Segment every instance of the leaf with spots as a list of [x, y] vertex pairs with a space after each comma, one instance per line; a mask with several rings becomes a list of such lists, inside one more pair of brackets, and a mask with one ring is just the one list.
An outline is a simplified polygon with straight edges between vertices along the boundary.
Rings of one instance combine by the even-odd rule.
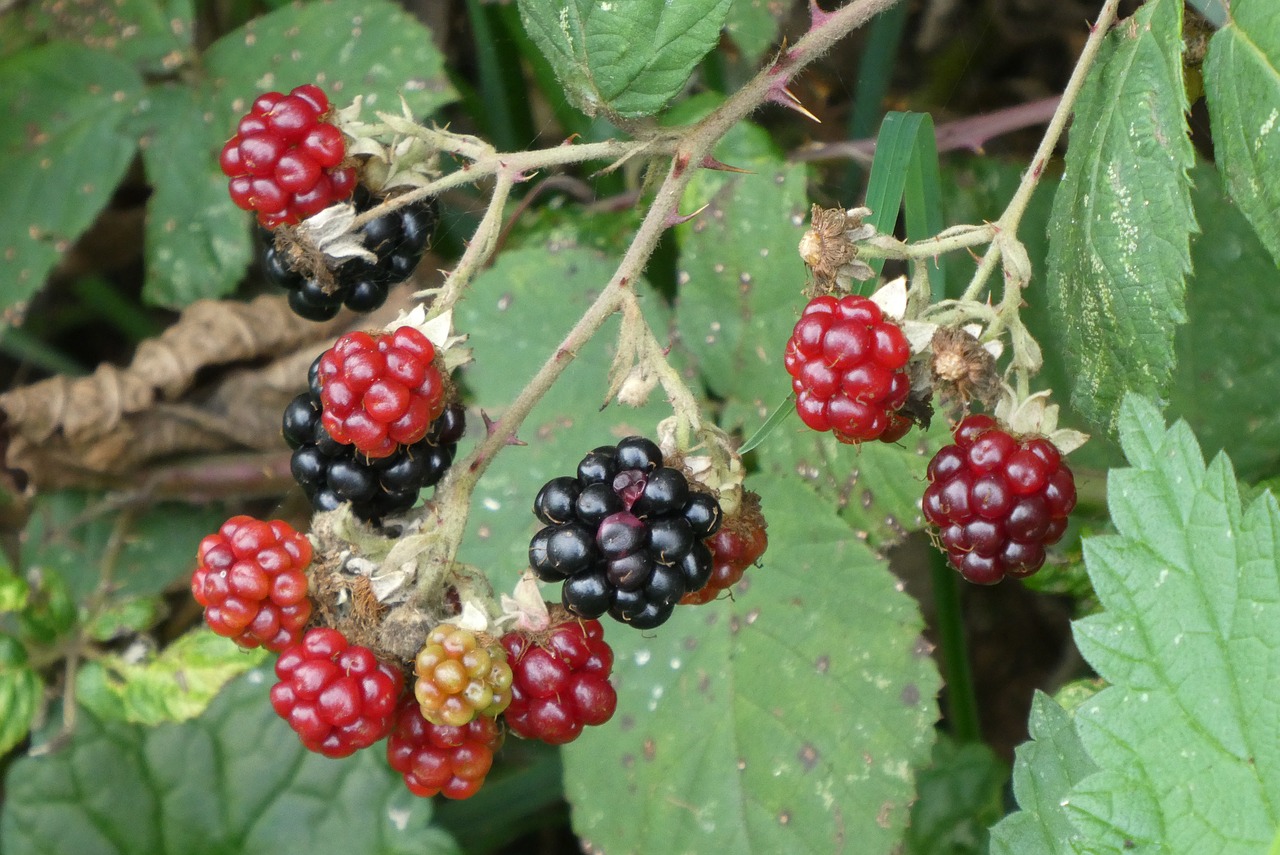
[[939, 683], [915, 604], [885, 567], [796, 480], [763, 475], [748, 482], [761, 494], [771, 542], [761, 567], [750, 569], [734, 595], [703, 606], [678, 608], [671, 620], [650, 634], [609, 623], [605, 633], [614, 650], [619, 707], [611, 723], [588, 731], [565, 750], [566, 791], [573, 806], [575, 831], [607, 853], [781, 853], [888, 852], [901, 840], [914, 796], [913, 769], [927, 764]]
[[718, 43], [731, 0], [617, 0], [608, 3], [597, 0], [519, 0], [523, 26], [554, 69], [571, 103], [591, 117], [602, 111], [625, 117], [640, 117], [656, 114], [683, 89], [696, 64]]
[[151, 728], [101, 720], [82, 709], [70, 744], [47, 756], [19, 758], [6, 769], [4, 810], [0, 817], [0, 849], [13, 855], [43, 852], [74, 852], [116, 855], [162, 852], [210, 853], [269, 852], [284, 855], [338, 855], [357, 851], [387, 855], [431, 855], [458, 852], [450, 836], [431, 824], [431, 802], [411, 795], [398, 775], [388, 768], [381, 745], [337, 762], [307, 751], [267, 701], [270, 672], [259, 669], [229, 685], [199, 719]]
[[1173, 340], [1176, 326], [1184, 321], [1184, 278], [1190, 269], [1189, 239], [1196, 226], [1191, 206], [1187, 173], [1195, 158], [1185, 126], [1186, 97], [1182, 81], [1181, 0], [1152, 0], [1110, 32], [1083, 87], [1075, 111], [1064, 176], [1055, 196], [1049, 229], [1048, 286], [1063, 327], [1076, 410], [1096, 424], [1110, 430], [1122, 396], [1129, 390], [1159, 396], [1166, 392], [1174, 365]]
[[0, 210], [0, 310], [17, 309], [17, 320], [26, 301], [42, 286], [50, 270], [91, 223], [106, 204], [133, 157], [137, 144], [121, 127], [143, 88], [138, 72], [120, 58], [68, 43], [54, 43], [20, 52], [0, 61], [0, 152], [6, 165], [5, 203]]
[[41, 0], [31, 4], [23, 13], [25, 26], [42, 33], [51, 41], [71, 41], [115, 55], [132, 63], [143, 73], [168, 74], [189, 61], [194, 28], [192, 0], [114, 0], [110, 2], [64, 2], [60, 0]]
[[146, 279], [143, 298], [150, 303], [179, 309], [201, 298], [214, 298], [231, 293], [250, 261], [252, 252], [251, 234], [245, 227], [246, 215], [231, 202], [225, 177], [207, 155], [225, 142], [226, 130], [204, 122], [204, 108], [190, 90], [173, 86], [156, 86], [134, 120], [143, 141], [143, 162], [154, 191], [148, 202], [146, 229]]
[[1280, 505], [1269, 491], [1243, 506], [1230, 461], [1221, 454], [1206, 466], [1198, 444], [1185, 422], [1166, 430], [1160, 412], [1152, 402], [1129, 395], [1119, 414], [1120, 439], [1130, 467], [1109, 472], [1106, 497], [1116, 534], [1084, 539], [1084, 560], [1104, 611], [1075, 622], [1074, 633], [1079, 650], [1108, 686], [1085, 700], [1075, 709], [1075, 731], [1097, 771], [1077, 781], [1061, 800], [1084, 851], [1256, 853], [1268, 847], [1280, 822], [1280, 708], [1274, 688], [1280, 674]]
[[1006, 817], [991, 829], [991, 855], [1022, 855], [1029, 853], [1068, 855], [1079, 851], [1080, 835], [1069, 822], [1063, 802], [1072, 787], [1097, 769], [1084, 750], [1070, 714], [1048, 695], [1037, 692], [1033, 700], [1029, 721], [1030, 741], [1017, 748], [1013, 777], [1013, 791], [1021, 809]]
[[1228, 23], [1212, 37], [1204, 67], [1204, 81], [1212, 125], [1215, 158], [1236, 204], [1253, 226], [1275, 263], [1280, 265], [1280, 170], [1280, 6], [1271, 0], [1236, 0], [1228, 5]]

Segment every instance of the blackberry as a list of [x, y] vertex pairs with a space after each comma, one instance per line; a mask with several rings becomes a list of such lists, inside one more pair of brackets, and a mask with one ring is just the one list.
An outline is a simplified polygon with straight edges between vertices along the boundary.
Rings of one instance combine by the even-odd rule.
[[534, 573], [544, 582], [563, 582], [561, 598], [565, 608], [582, 619], [595, 619], [605, 614], [643, 630], [664, 624], [680, 598], [705, 586], [713, 570], [712, 555], [703, 541], [717, 531], [722, 516], [716, 498], [692, 489], [682, 472], [666, 466], [658, 446], [646, 438], [635, 436], [590, 451], [579, 463], [576, 476], [555, 477], [540, 489], [532, 509], [544, 526], [530, 541], [529, 560]]
[[362, 519], [376, 522], [384, 517], [407, 510], [416, 503], [420, 490], [437, 484], [452, 463], [458, 441], [465, 431], [465, 412], [460, 404], [450, 404], [431, 424], [426, 436], [415, 444], [399, 447], [387, 458], [369, 459], [351, 446], [335, 442], [321, 423], [320, 396], [313, 390], [296, 397], [285, 410], [281, 427], [285, 440], [294, 451], [291, 460], [291, 472], [317, 511], [334, 510], [344, 502], [351, 502], [353, 514]]
[[[434, 198], [428, 198], [393, 211], [366, 224], [361, 230], [365, 247], [377, 256], [377, 263], [358, 258], [347, 260], [334, 270], [333, 291], [326, 291], [318, 280], [304, 276], [293, 269], [275, 247], [271, 231], [259, 229], [262, 240], [261, 263], [268, 280], [288, 290], [288, 303], [295, 313], [309, 320], [324, 321], [335, 317], [342, 306], [361, 313], [373, 311], [384, 303], [391, 288], [407, 279], [417, 266], [426, 250], [438, 219], [438, 206]], [[359, 185], [353, 199], [358, 213], [363, 213], [382, 201]]]

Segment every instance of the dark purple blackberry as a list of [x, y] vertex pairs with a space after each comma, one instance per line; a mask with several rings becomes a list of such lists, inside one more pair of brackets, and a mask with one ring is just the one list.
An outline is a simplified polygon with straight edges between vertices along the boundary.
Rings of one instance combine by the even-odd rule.
[[465, 429], [465, 413], [460, 404], [449, 405], [433, 423], [424, 439], [412, 445], [400, 447], [389, 457], [370, 460], [352, 446], [336, 443], [321, 425], [319, 395], [313, 390], [296, 397], [285, 410], [282, 427], [285, 440], [294, 451], [291, 460], [291, 472], [317, 511], [333, 510], [345, 502], [351, 502], [353, 514], [362, 519], [376, 522], [389, 515], [407, 510], [415, 504], [421, 489], [437, 484], [452, 463], [457, 443]]
[[564, 581], [561, 596], [566, 609], [583, 618], [594, 619], [606, 614], [640, 629], [651, 629], [665, 622], [682, 596], [705, 586], [713, 570], [711, 551], [701, 542], [720, 528], [721, 510], [714, 496], [691, 489], [683, 473], [665, 465], [657, 444], [637, 436], [591, 450], [579, 463], [576, 476], [555, 477], [541, 488], [534, 502], [534, 513], [544, 525], [530, 541], [529, 562], [538, 578], [546, 582]]
[[[390, 288], [408, 278], [421, 260], [438, 219], [438, 207], [434, 199], [426, 199], [393, 211], [366, 224], [361, 230], [363, 243], [378, 259], [374, 262], [358, 258], [347, 260], [334, 270], [334, 281], [327, 292], [318, 280], [307, 278], [292, 269], [274, 244], [272, 234], [264, 229], [259, 230], [263, 246], [261, 257], [264, 273], [269, 280], [289, 291], [288, 302], [294, 313], [309, 320], [322, 321], [334, 318], [343, 305], [356, 312], [369, 312], [380, 307], [386, 300]], [[359, 186], [354, 196], [357, 213], [367, 211], [381, 201]]]

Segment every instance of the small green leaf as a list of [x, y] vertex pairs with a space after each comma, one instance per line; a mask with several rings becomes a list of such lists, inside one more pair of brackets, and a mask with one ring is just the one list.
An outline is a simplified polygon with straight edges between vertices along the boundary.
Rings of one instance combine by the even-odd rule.
[[15, 573], [5, 553], [0, 549], [0, 614], [18, 611], [22, 609], [28, 601], [30, 590], [28, 583], [22, 577]]
[[19, 615], [19, 626], [24, 637], [41, 645], [50, 645], [69, 633], [78, 618], [78, 611], [68, 583], [55, 568], [33, 565], [28, 567], [28, 574], [33, 586], [27, 602]]
[[1280, 210], [1280, 160], [1280, 6], [1270, 0], [1234, 0], [1229, 6], [1228, 23], [1211, 39], [1204, 67], [1204, 80], [1213, 133], [1215, 159], [1236, 204], [1251, 223], [1275, 262], [1280, 265], [1280, 222], [1275, 213]]
[[331, 760], [305, 750], [287, 724], [274, 713], [266, 695], [270, 672], [258, 669], [229, 685], [199, 719], [151, 728], [100, 719], [82, 709], [71, 743], [50, 756], [18, 758], [6, 771], [4, 812], [0, 816], [0, 849], [11, 855], [45, 852], [72, 852], [114, 855], [167, 852], [200, 853], [277, 853], [281, 855], [344, 855], [355, 852], [382, 855], [432, 855], [458, 852], [449, 836], [431, 824], [431, 801], [410, 795], [399, 776], [388, 768], [381, 745], [342, 760]]
[[625, 117], [656, 115], [682, 89], [699, 60], [718, 43], [731, 0], [683, 0], [677, 4], [663, 0], [620, 0], [611, 3], [594, 0], [520, 0], [519, 5], [526, 30], [555, 70], [570, 100], [589, 117], [602, 111]]
[[1075, 623], [1075, 639], [1082, 654], [1109, 686], [1081, 704], [1074, 715], [1080, 738], [1099, 771], [1076, 784], [1066, 800], [1070, 821], [1094, 852], [1136, 847], [1171, 852], [1255, 853], [1270, 844], [1280, 817], [1280, 732], [1276, 731], [1273, 687], [1280, 675], [1274, 651], [1280, 647], [1280, 506], [1269, 492], [1243, 507], [1230, 462], [1221, 454], [1206, 466], [1195, 438], [1184, 422], [1166, 431], [1153, 403], [1129, 396], [1120, 411], [1120, 438], [1132, 467], [1110, 471], [1106, 495], [1117, 534], [1085, 539], [1085, 559], [1104, 611]]
[[725, 19], [724, 28], [741, 52], [746, 63], [753, 65], [759, 63], [764, 54], [777, 42], [779, 29], [788, 7], [766, 0], [733, 0]]
[[927, 762], [939, 679], [920, 634], [922, 626], [916, 607], [881, 562], [796, 480], [763, 475], [747, 483], [761, 494], [771, 542], [760, 567], [750, 569], [733, 597], [701, 606], [678, 608], [668, 623], [648, 634], [609, 623], [605, 633], [614, 649], [619, 705], [613, 721], [585, 733], [565, 750], [566, 792], [574, 808], [574, 830], [605, 852], [694, 852], [773, 853], [889, 852], [901, 838], [914, 794], [912, 769]]
[[85, 628], [87, 635], [95, 641], [108, 642], [135, 635], [155, 625], [163, 615], [164, 603], [159, 597], [126, 597], [108, 600], [91, 618]]
[[1006, 817], [991, 829], [990, 852], [994, 855], [1025, 855], [1029, 853], [1044, 853], [1048, 855], [1066, 855], [1077, 852], [1081, 836], [1069, 821], [1065, 808], [1069, 789], [1098, 769], [1084, 750], [1071, 716], [1049, 696], [1037, 691], [1033, 700], [1029, 723], [1031, 741], [1017, 748], [1013, 777], [1013, 788], [1020, 810]]
[[157, 656], [142, 662], [127, 661], [124, 656], [110, 656], [84, 664], [78, 675], [78, 699], [101, 719], [114, 719], [149, 725], [170, 721], [182, 721], [201, 715], [222, 688], [233, 678], [261, 664], [268, 657], [264, 649], [245, 650], [203, 627], [186, 634], [168, 646]]
[[148, 202], [146, 229], [146, 280], [143, 297], [148, 303], [179, 308], [202, 298], [222, 297], [233, 290], [252, 257], [250, 233], [245, 227], [245, 215], [230, 201], [227, 180], [212, 157], [227, 137], [227, 129], [205, 122], [205, 108], [190, 89], [174, 86], [157, 86], [152, 89], [134, 121], [144, 142], [143, 162], [154, 191]]
[[20, 52], [0, 61], [0, 154], [6, 166], [6, 198], [12, 201], [0, 207], [0, 298], [0, 309], [20, 304], [39, 290], [52, 266], [91, 223], [108, 200], [133, 157], [136, 142], [120, 128], [142, 89], [142, 79], [124, 59], [67, 43], [54, 43]]
[[930, 765], [918, 773], [917, 789], [918, 796], [913, 806], [905, 840], [905, 852], [909, 855], [966, 855], [986, 852], [987, 827], [1003, 814], [1003, 788], [1009, 776], [1008, 769], [987, 745], [979, 743], [959, 744], [943, 736], [935, 743]]
[[1187, 173], [1195, 158], [1185, 126], [1186, 98], [1182, 79], [1181, 0], [1153, 0], [1109, 34], [1079, 96], [1066, 161], [1066, 172], [1056, 194], [1049, 230], [1048, 286], [1066, 335], [1066, 347], [1073, 375], [1072, 401], [1079, 413], [1100, 426], [1111, 429], [1122, 395], [1129, 390], [1164, 395], [1172, 377], [1174, 327], [1185, 320], [1183, 305], [1184, 279], [1190, 268], [1189, 237], [1196, 227], [1191, 207]]
[[26, 737], [40, 704], [43, 687], [39, 677], [27, 663], [26, 651], [18, 640], [8, 635], [0, 633], [0, 757]]

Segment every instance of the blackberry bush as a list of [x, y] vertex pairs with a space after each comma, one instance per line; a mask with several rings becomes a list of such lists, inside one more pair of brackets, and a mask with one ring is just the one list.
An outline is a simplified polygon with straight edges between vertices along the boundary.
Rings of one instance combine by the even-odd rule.
[[710, 551], [702, 542], [720, 528], [721, 512], [718, 501], [709, 494], [693, 490], [680, 470], [665, 466], [659, 446], [644, 437], [631, 436], [612, 446], [601, 446], [588, 453], [579, 464], [576, 476], [558, 477], [543, 486], [534, 501], [534, 514], [546, 525], [530, 540], [529, 564], [542, 581], [563, 582], [562, 603], [577, 616], [592, 620], [605, 614], [639, 629], [651, 629], [664, 623], [684, 594], [702, 589], [713, 571]]

